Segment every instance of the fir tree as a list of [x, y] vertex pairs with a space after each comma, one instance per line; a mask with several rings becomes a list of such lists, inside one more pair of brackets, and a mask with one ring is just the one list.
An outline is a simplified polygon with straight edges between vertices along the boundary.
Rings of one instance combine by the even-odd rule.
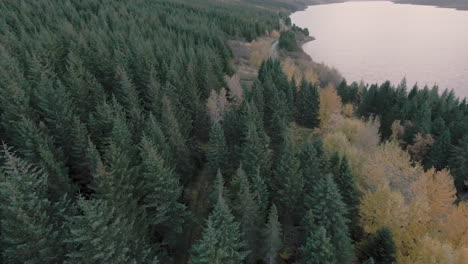
[[166, 166], [164, 162], [153, 143], [148, 138], [143, 137], [141, 144], [142, 174], [142, 180], [145, 184], [142, 188], [142, 195], [145, 209], [146, 208], [150, 224], [155, 229], [155, 231], [167, 239], [170, 236], [181, 232], [185, 213], [185, 205], [178, 202], [181, 196], [182, 189], [179, 182], [178, 178], [172, 170]]
[[302, 170], [304, 181], [304, 193], [311, 193], [317, 181], [321, 179], [320, 160], [317, 154], [317, 151], [314, 145], [311, 141], [307, 141], [302, 147], [298, 155], [300, 162], [300, 166]]
[[265, 181], [261, 175], [259, 169], [257, 169], [257, 173], [251, 178], [252, 189], [254, 197], [260, 209], [260, 213], [258, 213], [262, 216], [265, 215], [268, 207], [269, 197], [269, 192], [266, 184]]
[[348, 211], [348, 213], [346, 216], [352, 223], [356, 223], [356, 217], [358, 213], [359, 200], [358, 191], [350, 168], [346, 156], [343, 156], [340, 163], [340, 168], [338, 173], [335, 177], [335, 181]]
[[428, 103], [427, 102], [422, 105], [422, 107], [416, 112], [415, 119], [414, 117], [416, 127], [418, 128], [418, 132], [419, 132], [424, 135], [425, 134], [429, 134], [431, 131], [431, 109]]
[[171, 146], [173, 155], [177, 158], [177, 165], [176, 169], [183, 175], [182, 182], [187, 183], [190, 179], [190, 173], [191, 169], [190, 162], [189, 150], [186, 143], [186, 139], [183, 137], [179, 123], [175, 115], [171, 101], [167, 97], [163, 97], [163, 105], [161, 121], [161, 127], [163, 128], [169, 144]]
[[268, 216], [266, 225], [263, 232], [264, 242], [263, 240], [264, 261], [268, 264], [276, 264], [280, 263], [279, 256], [279, 251], [282, 246], [282, 234], [281, 225], [278, 219], [278, 213], [275, 205], [273, 204], [271, 207], [270, 212]]
[[29, 164], [17, 158], [4, 146], [4, 156], [5, 162], [3, 170], [0, 174], [0, 213], [1, 217], [0, 238], [2, 249], [2, 261], [5, 263], [62, 263], [65, 258], [64, 246], [59, 235], [57, 223], [54, 223], [49, 213], [52, 209], [52, 205], [48, 199], [47, 175]]
[[318, 91], [316, 86], [309, 83], [308, 85], [303, 79], [300, 86], [300, 89], [296, 96], [296, 100], [294, 105], [296, 106], [296, 121], [301, 125], [305, 126], [309, 128], [313, 128], [318, 127], [320, 123], [318, 118], [319, 114], [319, 108], [320, 104]]
[[226, 190], [224, 178], [222, 174], [220, 169], [218, 169], [217, 172], [216, 177], [210, 189], [209, 197], [210, 203], [213, 207], [215, 206], [220, 197], [228, 197], [229, 195]]
[[269, 151], [267, 147], [267, 139], [263, 140], [259, 134], [263, 132], [257, 127], [257, 125], [253, 120], [249, 120], [246, 125], [243, 140], [241, 147], [240, 157], [240, 161], [248, 176], [251, 177], [257, 173], [258, 168], [262, 174], [266, 174], [268, 170], [269, 165], [270, 155]]
[[366, 247], [365, 245], [364, 251], [368, 257], [376, 261], [374, 262], [385, 264], [390, 264], [395, 262], [395, 256], [396, 250], [391, 230], [385, 227], [380, 229], [374, 234], [371, 237], [368, 241]]
[[323, 146], [323, 142], [321, 138], [315, 138], [312, 142], [312, 143], [315, 148], [319, 162], [320, 169], [321, 173], [325, 173], [327, 169], [328, 163]]
[[334, 249], [330, 242], [330, 240], [327, 236], [324, 227], [317, 228], [319, 229], [311, 231], [309, 236], [304, 246], [300, 248], [301, 256], [301, 260], [297, 263], [302, 264], [331, 264], [336, 263]]
[[242, 263], [249, 253], [249, 252], [245, 250], [246, 244], [242, 239], [242, 235], [240, 232], [240, 225], [235, 220], [223, 197], [220, 196], [214, 209], [208, 218], [206, 226], [202, 234], [202, 238], [195, 243], [192, 249], [192, 253], [188, 264], [235, 264]]
[[226, 143], [222, 126], [218, 123], [214, 123], [210, 129], [208, 146], [207, 155], [208, 164], [213, 171], [220, 169], [223, 171], [227, 169], [228, 151]]
[[328, 162], [328, 172], [335, 176], [339, 174], [340, 170], [340, 156], [338, 152], [333, 152]]
[[352, 263], [354, 260], [354, 255], [353, 248], [349, 234], [349, 230], [347, 225], [348, 221], [346, 218], [347, 211], [340, 194], [338, 188], [330, 175], [329, 175], [319, 181], [315, 187], [313, 192], [306, 198], [306, 205], [312, 210], [312, 214], [315, 225], [324, 227], [328, 234], [330, 234], [330, 241], [334, 248], [335, 259], [339, 263]]
[[468, 136], [464, 136], [460, 141], [460, 143], [452, 148], [449, 161], [449, 165], [451, 170], [451, 172], [454, 176], [455, 180], [455, 185], [460, 194], [465, 194], [468, 189], [468, 174], [466, 173], [468, 170]]
[[158, 263], [154, 253], [148, 245], [148, 241], [145, 241], [144, 236], [140, 236], [140, 233], [134, 232], [132, 219], [119, 214], [117, 210], [107, 202], [103, 200], [88, 200], [80, 199], [78, 202], [79, 208], [84, 213], [70, 218], [68, 223], [71, 235], [67, 242], [72, 250], [68, 255], [68, 263], [154, 263]]
[[22, 155], [25, 159], [25, 161], [35, 164], [44, 169], [48, 175], [49, 197], [53, 200], [57, 200], [66, 194], [71, 194], [73, 191], [73, 187], [68, 176], [68, 171], [63, 160], [64, 155], [62, 151], [54, 146], [54, 142], [52, 137], [48, 135], [47, 130], [42, 123], [36, 124], [32, 121], [28, 119], [22, 119], [17, 125], [17, 132], [18, 142], [15, 142], [18, 149], [18, 153]]
[[283, 215], [290, 217], [297, 213], [298, 209], [297, 205], [300, 200], [300, 196], [303, 190], [304, 185], [304, 181], [300, 167], [300, 163], [296, 155], [295, 145], [288, 131], [285, 136], [279, 153], [278, 162], [273, 172], [274, 182], [271, 187], [274, 191], [274, 196], [279, 204]]
[[240, 224], [240, 229], [249, 249], [252, 250], [247, 259], [247, 263], [254, 263], [258, 256], [258, 250], [260, 234], [260, 225], [262, 217], [259, 215], [260, 211], [259, 207], [252, 191], [250, 183], [241, 166], [237, 171], [236, 175], [233, 179], [234, 183], [230, 185], [234, 185], [237, 189], [232, 203], [233, 212]]
[[439, 170], [445, 167], [446, 167], [448, 159], [450, 154], [451, 146], [451, 137], [450, 132], [447, 128], [442, 134], [436, 141], [432, 147], [431, 151], [430, 152], [430, 164]]

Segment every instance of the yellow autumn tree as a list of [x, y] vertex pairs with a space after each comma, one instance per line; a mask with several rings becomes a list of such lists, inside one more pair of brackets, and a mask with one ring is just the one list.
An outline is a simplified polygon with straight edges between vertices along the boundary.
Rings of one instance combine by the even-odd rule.
[[450, 243], [444, 243], [427, 235], [422, 238], [412, 250], [409, 255], [397, 259], [398, 264], [457, 264], [459, 259], [459, 254], [453, 247]]
[[454, 204], [456, 200], [456, 191], [454, 186], [453, 177], [450, 175], [448, 170], [437, 171], [434, 169], [430, 169], [421, 175], [413, 185], [413, 192], [419, 197], [424, 197], [428, 203], [430, 212], [429, 213], [431, 218], [435, 221], [441, 221], [447, 217], [455, 207]]
[[326, 88], [320, 91], [320, 110], [319, 114], [321, 125], [320, 123], [320, 127], [326, 131], [328, 127], [332, 126], [333, 117], [336, 116], [340, 116], [340, 112], [342, 107], [341, 99], [337, 93], [336, 89], [332, 85], [328, 85]]
[[389, 141], [379, 146], [366, 163], [363, 170], [366, 175], [363, 178], [368, 189], [373, 189], [383, 181], [388, 181], [391, 189], [402, 193], [407, 201], [412, 200], [414, 197], [411, 187], [412, 183], [416, 181], [423, 172], [423, 169], [418, 164], [412, 165], [410, 155], [400, 148], [397, 142], [393, 141]]
[[261, 40], [257, 41], [255, 40], [250, 43], [250, 55], [249, 64], [254, 67], [258, 67], [261, 65], [262, 61], [268, 58], [270, 49], [271, 49], [271, 42], [266, 40]]
[[376, 232], [379, 229], [385, 227], [389, 227], [393, 233], [397, 247], [398, 247], [399, 235], [400, 232], [394, 232], [399, 230], [403, 223], [402, 220], [407, 215], [408, 209], [405, 204], [403, 196], [398, 192], [391, 191], [388, 183], [383, 183], [373, 192], [369, 192], [365, 193], [361, 200], [360, 207], [360, 219], [365, 232], [372, 233]]
[[283, 64], [283, 70], [286, 74], [289, 80], [290, 80], [294, 77], [297, 81], [299, 81], [303, 79], [309, 82], [314, 83], [318, 83], [318, 76], [316, 72], [311, 64], [301, 60], [297, 60], [289, 58], [287, 58], [283, 61], [282, 66]]
[[351, 104], [345, 104], [343, 107], [343, 108], [342, 112], [344, 116], [348, 117], [352, 117], [354, 113], [354, 106]]
[[441, 239], [451, 242], [455, 247], [468, 249], [468, 202], [461, 202], [456, 206], [455, 206], [449, 215], [442, 222], [441, 226], [440, 235]]

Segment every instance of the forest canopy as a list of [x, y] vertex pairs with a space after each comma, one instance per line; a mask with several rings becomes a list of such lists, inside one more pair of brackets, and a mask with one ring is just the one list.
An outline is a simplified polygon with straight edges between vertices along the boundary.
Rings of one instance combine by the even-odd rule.
[[437, 89], [413, 89], [407, 93], [405, 84], [364, 85], [339, 83], [340, 75], [326, 67], [299, 67], [294, 58], [269, 55], [255, 64], [253, 81], [243, 82], [235, 62], [231, 44], [235, 40], [248, 46], [261, 40], [277, 41], [293, 45], [299, 51], [294, 34], [308, 35], [308, 30], [285, 24], [287, 16], [301, 1], [128, 0], [0, 1], [0, 137], [2, 141], [0, 160], [0, 252], [2, 263], [171, 263], [209, 264], [218, 263], [278, 264], [289, 263], [426, 263], [435, 259], [437, 263], [465, 263], [468, 258], [466, 192], [468, 108], [465, 100], [461, 101], [451, 92], [438, 93]]

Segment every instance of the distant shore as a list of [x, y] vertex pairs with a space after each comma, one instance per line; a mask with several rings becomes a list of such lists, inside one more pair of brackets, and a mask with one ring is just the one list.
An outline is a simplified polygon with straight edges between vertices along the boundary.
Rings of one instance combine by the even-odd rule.
[[314, 5], [331, 4], [336, 3], [341, 3], [355, 1], [389, 1], [398, 4], [408, 4], [419, 5], [434, 6], [442, 8], [450, 8], [460, 10], [468, 10], [468, 0], [447, 0], [443, 1], [437, 0], [310, 0], [306, 3], [307, 6]]

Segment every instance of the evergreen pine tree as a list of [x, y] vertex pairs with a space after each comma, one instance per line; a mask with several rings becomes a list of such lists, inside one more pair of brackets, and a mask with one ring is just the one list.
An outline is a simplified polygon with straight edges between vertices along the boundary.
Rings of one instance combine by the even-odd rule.
[[451, 143], [451, 137], [450, 132], [447, 128], [442, 134], [436, 141], [432, 147], [430, 153], [430, 165], [434, 167], [439, 170], [446, 167], [447, 166], [447, 162], [449, 157], [451, 148], [452, 148]]
[[240, 232], [240, 225], [236, 221], [224, 199], [224, 197], [220, 196], [216, 205], [209, 217], [208, 216], [207, 224], [202, 233], [202, 238], [193, 245], [191, 257], [188, 263], [191, 264], [235, 264], [242, 263], [249, 253], [249, 252], [245, 250], [246, 244], [242, 239], [242, 235]]
[[266, 264], [280, 264], [279, 255], [279, 251], [282, 246], [282, 234], [281, 225], [278, 219], [278, 213], [275, 205], [273, 204], [271, 207], [270, 212], [268, 216], [266, 225], [264, 229], [263, 234], [264, 239], [263, 244], [264, 260]]
[[432, 130], [431, 128], [432, 133], [430, 133], [436, 137], [439, 137], [445, 131], [446, 127], [445, 122], [443, 118], [439, 116], [439, 117], [436, 118], [432, 124]]
[[340, 192], [342, 198], [345, 204], [348, 212], [346, 216], [350, 221], [352, 226], [356, 226], [356, 218], [358, 214], [359, 199], [358, 192], [351, 170], [348, 164], [348, 160], [347, 160], [346, 156], [343, 156], [340, 163], [340, 168], [338, 173], [335, 177], [335, 181]]
[[302, 264], [327, 264], [340, 263], [335, 261], [335, 256], [334, 249], [330, 242], [330, 240], [327, 236], [325, 229], [322, 227], [311, 231], [309, 235], [304, 246], [300, 248], [301, 256], [301, 260], [297, 263]]
[[154, 252], [150, 247], [148, 242], [139, 233], [135, 233], [133, 228], [134, 224], [132, 219], [121, 215], [114, 207], [104, 200], [99, 199], [93, 200], [89, 200], [79, 199], [78, 204], [79, 208], [82, 212], [82, 214], [71, 217], [68, 222], [71, 236], [67, 242], [72, 250], [68, 255], [68, 263], [74, 264], [83, 263], [158, 263]]
[[148, 137], [157, 148], [159, 153], [164, 159], [166, 161], [166, 165], [170, 166], [171, 168], [175, 168], [176, 164], [173, 154], [171, 151], [171, 147], [168, 142], [168, 141], [161, 128], [161, 125], [151, 113], [147, 118], [145, 122], [146, 126], [144, 129], [144, 136]]
[[250, 183], [241, 166], [237, 171], [236, 176], [232, 179], [236, 182], [231, 184], [238, 188], [237, 189], [232, 202], [232, 206], [234, 215], [240, 224], [240, 229], [249, 249], [252, 250], [247, 259], [247, 263], [254, 263], [258, 257], [260, 241], [260, 226], [262, 217], [261, 216], [259, 207], [252, 191]]
[[227, 169], [228, 151], [226, 143], [222, 126], [218, 123], [214, 123], [210, 129], [208, 146], [207, 155], [208, 164], [213, 171], [220, 169], [223, 171]]
[[264, 214], [265, 216], [268, 207], [269, 197], [269, 192], [266, 184], [265, 181], [261, 175], [259, 169], [257, 169], [257, 172], [251, 179], [253, 194], [257, 203], [259, 206], [260, 210], [259, 215], [263, 216]]
[[173, 155], [176, 157], [177, 164], [176, 169], [182, 176], [182, 183], [188, 183], [190, 179], [191, 169], [189, 147], [188, 149], [186, 140], [183, 136], [171, 102], [168, 97], [163, 97], [163, 106], [161, 120], [161, 127], [163, 128], [169, 144], [171, 146]]
[[301, 125], [305, 126], [309, 128], [313, 128], [318, 127], [320, 123], [318, 118], [319, 114], [319, 109], [320, 105], [319, 100], [319, 95], [316, 85], [308, 84], [303, 80], [300, 86], [300, 90], [296, 96], [296, 101], [294, 105], [296, 106], [296, 121]]
[[365, 254], [370, 258], [376, 261], [374, 262], [385, 264], [390, 264], [395, 262], [395, 256], [396, 250], [391, 230], [386, 227], [380, 229], [374, 234], [370, 238], [367, 243], [364, 249]]
[[340, 170], [340, 156], [338, 152], [333, 152], [328, 162], [328, 172], [335, 176], [339, 174]]
[[246, 124], [243, 140], [241, 147], [240, 157], [240, 161], [249, 178], [253, 177], [257, 172], [258, 169], [262, 175], [266, 175], [269, 169], [270, 155], [267, 144], [262, 138], [259, 134], [263, 132], [258, 128], [256, 123], [252, 120], [248, 120]]
[[42, 123], [36, 124], [30, 120], [25, 118], [17, 123], [17, 142], [15, 142], [18, 149], [18, 153], [24, 157], [26, 162], [35, 164], [44, 169], [48, 176], [49, 198], [55, 201], [59, 199], [66, 194], [71, 194], [73, 191], [73, 186], [70, 182], [67, 169], [63, 160], [64, 155], [63, 152], [55, 147], [53, 139], [47, 132], [47, 130]]
[[311, 141], [307, 141], [302, 147], [298, 155], [300, 162], [300, 166], [302, 170], [304, 181], [304, 193], [311, 193], [317, 181], [321, 179], [320, 162], [316, 149], [314, 145]]
[[328, 163], [323, 146], [323, 142], [321, 138], [317, 138], [313, 140], [312, 143], [314, 145], [317, 155], [318, 161], [319, 159], [320, 170], [322, 174], [326, 172], [328, 164]]
[[274, 196], [280, 206], [280, 209], [283, 215], [289, 218], [295, 215], [300, 208], [297, 206], [300, 201], [301, 196], [304, 186], [304, 181], [302, 173], [300, 169], [300, 163], [297, 157], [294, 143], [289, 131], [285, 135], [281, 147], [278, 159], [278, 162], [273, 172], [274, 182], [270, 189], [274, 190]]
[[420, 133], [424, 135], [430, 133], [431, 131], [431, 109], [428, 103], [426, 101], [422, 106], [416, 113], [414, 120], [414, 122]]
[[465, 195], [468, 190], [468, 174], [466, 173], [468, 170], [468, 135], [461, 139], [458, 145], [452, 148], [449, 161], [449, 165], [452, 173], [455, 179], [455, 185], [460, 195]]
[[228, 197], [229, 195], [227, 192], [224, 179], [220, 169], [218, 169], [217, 172], [216, 177], [211, 187], [210, 188], [209, 198], [210, 204], [214, 207], [219, 199], [221, 198], [219, 197]]
[[330, 236], [330, 241], [334, 248], [335, 258], [338, 263], [352, 263], [354, 260], [354, 255], [352, 242], [349, 234], [349, 230], [347, 225], [348, 221], [346, 218], [347, 211], [340, 194], [338, 188], [330, 175], [329, 175], [319, 181], [315, 187], [313, 192], [306, 198], [306, 205], [311, 209], [315, 225], [324, 227], [327, 232]]
[[147, 138], [143, 137], [141, 144], [142, 174], [142, 181], [145, 183], [142, 187], [142, 194], [144, 206], [146, 208], [150, 224], [154, 229], [153, 231], [158, 233], [164, 238], [169, 240], [173, 234], [182, 232], [182, 225], [184, 220], [185, 210], [185, 205], [178, 202], [181, 196], [182, 189], [179, 182], [178, 178], [172, 170], [166, 166], [162, 158], [158, 152], [154, 144]]
[[47, 174], [43, 173], [29, 164], [17, 158], [4, 146], [4, 153], [3, 158], [5, 162], [2, 172], [0, 174], [0, 208], [1, 221], [0, 232], [0, 242], [2, 249], [1, 258], [4, 263], [62, 263], [65, 258], [64, 246], [63, 246], [57, 224], [53, 222], [49, 213], [52, 209], [52, 205], [48, 199]]

